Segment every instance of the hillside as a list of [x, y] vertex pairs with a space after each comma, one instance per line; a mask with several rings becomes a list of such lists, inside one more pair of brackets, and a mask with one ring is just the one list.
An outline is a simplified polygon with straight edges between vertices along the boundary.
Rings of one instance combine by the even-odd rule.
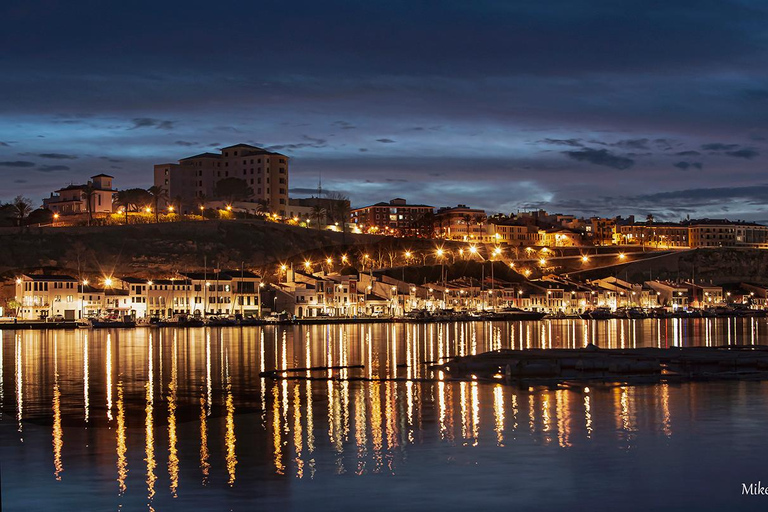
[[119, 275], [160, 275], [164, 273], [202, 268], [207, 257], [208, 267], [240, 267], [241, 263], [251, 268], [290, 257], [300, 253], [346, 244], [375, 243], [380, 237], [320, 231], [268, 222], [239, 220], [233, 221], [185, 222], [118, 226], [54, 228], [32, 228], [21, 231], [17, 228], [0, 229], [0, 277], [10, 278], [15, 273], [43, 268], [57, 268], [73, 273], [107, 273]]

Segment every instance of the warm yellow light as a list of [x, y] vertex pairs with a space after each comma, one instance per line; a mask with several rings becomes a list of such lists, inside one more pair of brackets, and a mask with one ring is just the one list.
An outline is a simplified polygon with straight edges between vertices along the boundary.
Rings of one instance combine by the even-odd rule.
[[341, 261], [343, 262], [347, 262], [348, 260], [348, 258], [346, 254], [344, 254], [343, 256], [342, 254]]
[[202, 205], [200, 207], [201, 212], [202, 211], [203, 211], [205, 207]]
[[410, 251], [406, 251], [405, 253], [405, 257], [409, 259], [410, 258], [411, 258], [412, 253]]
[[326, 259], [327, 264], [331, 265], [333, 260], [330, 257]]
[[87, 286], [89, 282], [87, 279], [82, 281], [83, 286]]
[[21, 278], [17, 278], [16, 280], [16, 284], [20, 284], [22, 283], [22, 279]]
[[305, 261], [304, 264], [305, 268], [309, 268], [311, 266], [311, 262], [309, 261]]
[[515, 268], [515, 264], [514, 262], [510, 262], [509, 264], [510, 268]]
[[287, 266], [284, 264], [283, 263], [280, 267], [281, 271], [285, 271], [287, 270]]
[[364, 254], [364, 259], [368, 259], [369, 257], [369, 255], [368, 254]]
[[442, 248], [438, 248], [436, 252], [436, 255], [439, 257], [443, 257], [444, 253], [444, 250]]
[[153, 284], [153, 280], [152, 282], [151, 280], [147, 282], [147, 285], [152, 286]]
[[587, 262], [589, 261], [589, 257], [586, 255], [585, 255], [581, 257], [582, 262], [586, 263]]
[[300, 219], [297, 217], [293, 217], [293, 221], [296, 222]]
[[543, 247], [541, 250], [541, 252], [546, 253], [548, 252], [548, 248], [547, 247]]
[[59, 214], [58, 213], [54, 213], [53, 217], [54, 219], [58, 219], [59, 218]]
[[547, 262], [547, 260], [543, 258], [542, 257], [539, 261], [539, 262], [542, 266], [546, 264]]
[[227, 205], [226, 208], [227, 211], [231, 211], [232, 209], [231, 205]]
[[627, 256], [623, 253], [619, 253], [618, 255], [619, 259], [625, 259], [626, 257]]
[[145, 210], [146, 213], [151, 213], [152, 209], [150, 207], [146, 207]]
[[169, 206], [168, 208], [169, 212], [173, 212], [174, 211], [174, 207], [173, 206]]
[[501, 254], [502, 250], [500, 247], [496, 247], [493, 252], [493, 253], [495, 256], [499, 256]]
[[108, 277], [107, 277], [104, 281], [105, 286], [110, 287], [111, 287], [113, 283], [112, 278]]
[[470, 253], [474, 254], [478, 253], [476, 252], [478, 251], [476, 246], [472, 245], [469, 249]]
[[259, 287], [261, 288], [265, 287], [265, 283], [261, 282], [260, 284], [259, 282]]

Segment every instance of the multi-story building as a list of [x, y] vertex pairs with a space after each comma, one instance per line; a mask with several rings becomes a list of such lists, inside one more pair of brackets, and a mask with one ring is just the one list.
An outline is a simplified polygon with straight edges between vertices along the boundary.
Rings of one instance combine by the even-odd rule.
[[100, 174], [91, 177], [87, 184], [79, 185], [71, 184], [52, 193], [49, 198], [43, 199], [43, 207], [59, 215], [70, 215], [87, 213], [90, 209], [91, 214], [106, 213], [111, 213], [113, 208], [113, 198], [116, 191], [112, 189], [114, 177], [104, 174]]
[[461, 204], [455, 207], [445, 207], [438, 210], [435, 216], [435, 234], [439, 237], [451, 240], [476, 241], [481, 241], [485, 240], [487, 234], [485, 225], [487, 216], [484, 210], [470, 208], [465, 205]]
[[754, 223], [740, 222], [733, 222], [726, 219], [704, 219], [700, 220], [693, 220], [686, 222], [689, 230], [689, 241], [691, 247], [754, 247], [763, 248], [768, 247], [768, 227]]
[[180, 199], [182, 212], [196, 211], [204, 200], [217, 199], [226, 200], [231, 198], [217, 196], [217, 185], [222, 179], [235, 178], [243, 180], [251, 193], [241, 198], [264, 203], [269, 212], [285, 216], [288, 204], [289, 173], [287, 156], [246, 144], [238, 144], [222, 148], [218, 154], [208, 152], [181, 159], [178, 163], [159, 164], [154, 166], [154, 185], [164, 189], [169, 201]]
[[613, 244], [614, 233], [617, 225], [617, 218], [609, 218], [591, 217], [586, 227], [587, 236], [591, 238], [593, 245], [609, 245]]
[[80, 318], [81, 306], [77, 279], [67, 275], [47, 275], [25, 274], [16, 279], [15, 297], [20, 306], [16, 316], [25, 320], [35, 320], [52, 318], [60, 316], [67, 320], [73, 320]]
[[352, 209], [350, 213], [351, 222], [357, 226], [361, 231], [406, 236], [431, 236], [433, 227], [431, 218], [435, 207], [421, 204], [411, 205], [401, 198], [394, 198], [389, 203], [383, 202], [363, 207]]
[[677, 223], [667, 223], [646, 222], [642, 223], [634, 223], [617, 226], [614, 241], [618, 245], [638, 245], [661, 249], [672, 248], [685, 248], [689, 247], [689, 231], [688, 227]]

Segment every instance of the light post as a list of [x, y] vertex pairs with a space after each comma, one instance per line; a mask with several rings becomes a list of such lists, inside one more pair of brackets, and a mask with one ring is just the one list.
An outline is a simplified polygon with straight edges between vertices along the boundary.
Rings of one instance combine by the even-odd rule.
[[446, 307], [446, 279], [444, 267], [444, 249], [439, 247], [436, 251], [436, 255], [439, 259], [441, 263], [441, 279], [443, 287], [443, 309], [447, 308]]
[[81, 282], [81, 296], [80, 300], [81, 304], [81, 319], [84, 318], [84, 287], [88, 285], [88, 280], [86, 279]]

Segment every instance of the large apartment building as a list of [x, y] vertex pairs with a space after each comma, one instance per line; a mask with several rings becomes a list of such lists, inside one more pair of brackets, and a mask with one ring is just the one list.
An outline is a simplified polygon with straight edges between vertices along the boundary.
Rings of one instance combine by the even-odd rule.
[[226, 197], [217, 197], [216, 185], [222, 180], [229, 178], [243, 179], [251, 193], [244, 199], [265, 203], [269, 212], [285, 216], [288, 204], [289, 173], [287, 156], [246, 144], [238, 144], [220, 149], [219, 153], [208, 152], [181, 159], [176, 163], [159, 164], [154, 166], [154, 185], [165, 189], [169, 201], [180, 199], [182, 212], [193, 212], [206, 200], [226, 200]]

